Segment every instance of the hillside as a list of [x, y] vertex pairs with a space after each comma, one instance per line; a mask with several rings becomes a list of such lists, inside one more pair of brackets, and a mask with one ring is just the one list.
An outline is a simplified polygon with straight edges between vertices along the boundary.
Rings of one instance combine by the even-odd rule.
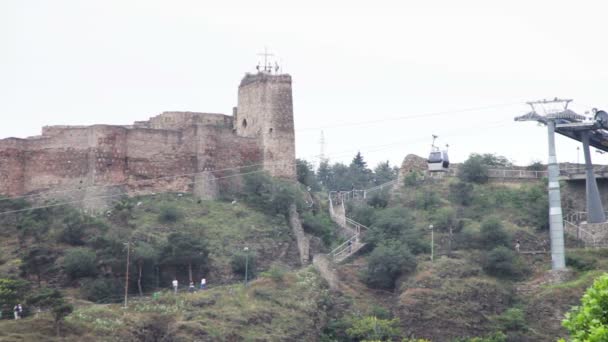
[[[369, 227], [362, 237], [367, 246], [341, 264], [330, 265], [328, 270], [338, 283], [332, 291], [313, 266], [301, 267], [295, 241], [285, 216], [287, 202], [297, 202], [305, 231], [317, 237], [312, 253], [324, 253], [341, 242], [339, 228], [329, 221], [326, 195], [322, 190], [313, 195], [314, 203], [305, 202], [298, 190], [263, 177], [247, 180], [243, 193], [226, 201], [201, 201], [181, 192], [123, 199], [102, 216], [92, 217], [65, 206], [20, 211], [0, 217], [2, 240], [0, 278], [24, 283], [0, 283], [0, 287], [13, 291], [13, 297], [3, 294], [3, 318], [11, 318], [14, 300], [24, 301], [29, 312], [24, 320], [0, 320], [0, 334], [2, 341], [79, 340], [136, 341], [360, 341], [368, 339], [400, 341], [403, 337], [443, 341], [553, 341], [568, 334], [559, 323], [597, 275], [608, 270], [608, 254], [602, 249], [578, 249], [575, 241], [567, 241], [569, 270], [558, 283], [550, 272], [546, 215], [546, 194], [543, 183], [474, 183], [452, 178], [425, 178], [413, 173], [391, 189], [379, 191], [363, 200], [346, 200], [346, 215]], [[57, 288], [75, 309], [59, 325], [62, 339], [55, 337], [57, 327], [48, 308], [37, 314], [31, 297], [46, 288]], [[122, 308], [127, 239], [132, 241], [129, 290], [131, 299], [127, 309]], [[209, 290], [186, 293], [190, 270], [196, 283], [203, 276], [208, 279]], [[27, 209], [31, 204], [16, 200], [1, 200], [2, 211]], [[172, 295], [169, 284], [175, 276], [180, 282], [180, 294]], [[247, 262], [248, 286], [244, 286], [244, 262]], [[431, 262], [431, 223], [434, 231], [433, 258]], [[521, 241], [520, 254], [514, 250], [515, 241]], [[138, 297], [140, 277], [143, 296]], [[193, 247], [195, 254], [181, 253]]]

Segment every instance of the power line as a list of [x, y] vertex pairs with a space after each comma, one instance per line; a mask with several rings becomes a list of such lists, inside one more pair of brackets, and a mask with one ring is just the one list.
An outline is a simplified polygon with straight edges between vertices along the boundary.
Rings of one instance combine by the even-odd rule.
[[478, 111], [482, 110], [507, 107], [524, 104], [521, 102], [512, 102], [510, 103], [506, 103], [500, 104], [466, 108], [458, 110], [440, 111], [435, 112], [419, 113], [410, 115], [387, 118], [382, 119], [353, 122], [347, 122], [315, 127], [308, 127], [296, 130], [298, 132], [313, 130], [318, 130], [326, 128], [347, 127], [371, 124], [383, 122], [395, 121], [413, 119], [424, 117], [429, 117], [468, 112]]
[[[81, 186], [59, 190], [51, 191], [47, 191], [39, 193], [27, 195], [15, 196], [0, 198], [0, 202], [8, 200], [23, 199], [27, 199], [35, 197], [44, 197], [55, 194], [60, 194], [74, 192], [80, 192], [93, 189], [100, 189], [108, 187], [114, 187], [124, 185], [130, 185], [145, 182], [177, 178], [195, 176], [203, 174], [207, 172], [222, 172], [234, 170], [239, 170], [245, 168], [262, 166], [267, 165], [275, 165], [284, 163], [284, 161], [278, 161], [273, 163], [263, 163], [251, 164], [214, 170], [202, 171], [191, 173], [172, 175], [136, 180], [132, 182], [126, 182], [107, 184], [92, 185], [83, 187]], [[333, 156], [339, 156], [350, 153], [353, 151], [361, 149], [371, 149], [368, 152], [378, 151], [391, 146], [407, 143], [422, 141], [422, 139], [417, 139], [415, 140], [410, 139], [406, 140], [402, 140], [386, 144], [366, 146], [355, 149], [344, 150], [340, 152], [329, 154]], [[308, 158], [315, 158], [320, 156], [314, 155], [309, 155]], [[492, 128], [495, 126], [489, 126], [485, 128]], [[476, 127], [468, 127], [472, 129]]]

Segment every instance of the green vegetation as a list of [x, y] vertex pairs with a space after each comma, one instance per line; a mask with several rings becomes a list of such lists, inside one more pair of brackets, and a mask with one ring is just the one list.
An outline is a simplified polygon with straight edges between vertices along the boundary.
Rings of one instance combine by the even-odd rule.
[[[598, 274], [608, 270], [608, 253], [604, 250], [568, 250], [568, 265], [573, 269], [570, 280], [556, 285], [545, 278], [551, 255], [542, 253], [548, 233], [545, 184], [506, 184], [483, 183], [483, 169], [510, 165], [507, 159], [491, 155], [471, 155], [469, 169], [457, 179], [433, 177], [411, 172], [397, 188], [374, 192], [364, 200], [346, 202], [348, 216], [369, 227], [361, 237], [366, 246], [344, 263], [331, 265], [329, 270], [338, 280], [338, 289], [330, 291], [313, 267], [301, 267], [287, 216], [291, 206], [296, 205], [305, 232], [320, 239], [311, 239], [311, 254], [324, 253], [344, 241], [327, 212], [326, 193], [316, 191], [362, 189], [395, 179], [397, 170], [386, 161], [371, 170], [360, 153], [348, 165], [323, 163], [315, 173], [310, 162], [297, 161], [298, 184], [274, 179], [261, 172], [251, 173], [228, 186], [223, 197], [229, 201], [204, 201], [187, 194], [163, 194], [119, 199], [112, 209], [94, 218], [69, 207], [53, 207], [0, 217], [0, 297], [4, 318], [10, 317], [14, 303], [25, 303], [28, 312], [27, 325], [5, 319], [0, 322], [0, 340], [73, 341], [91, 340], [254, 341], [296, 340], [333, 342], [374, 341], [450, 341], [487, 342], [551, 340], [566, 333], [554, 320], [546, 320], [546, 313], [558, 314], [569, 308]], [[188, 294], [183, 286], [206, 277], [209, 289]], [[0, 210], [25, 209], [30, 203], [0, 200]], [[122, 307], [127, 266], [129, 271], [129, 307]], [[177, 296], [167, 289], [176, 277], [181, 285]], [[514, 244], [521, 239], [522, 250], [540, 253], [515, 253]], [[250, 286], [242, 286], [246, 263]], [[431, 262], [431, 233], [428, 226], [433, 225], [433, 258]], [[130, 264], [126, 264], [127, 242], [130, 242]], [[429, 340], [405, 339], [416, 335]]]
[[65, 254], [63, 267], [68, 276], [72, 279], [76, 279], [86, 277], [94, 277], [97, 273], [97, 268], [96, 261], [97, 257], [95, 251], [89, 248], [80, 247], [76, 248], [68, 249]]
[[347, 335], [351, 338], [358, 341], [379, 341], [394, 340], [400, 336], [400, 330], [397, 325], [399, 320], [395, 319], [390, 320], [384, 319], [380, 319], [374, 316], [368, 316], [355, 320], [353, 322], [351, 327], [346, 330]]
[[386, 242], [379, 245], [372, 251], [368, 259], [368, 264], [367, 269], [363, 276], [366, 282], [369, 286], [374, 288], [393, 289], [395, 286], [395, 281], [399, 276], [411, 273], [416, 269], [417, 263], [415, 258], [410, 252], [406, 245], [400, 244], [396, 242], [390, 243]]
[[608, 316], [605, 311], [608, 306], [608, 274], [605, 274], [594, 281], [593, 285], [587, 289], [581, 300], [581, 305], [572, 309], [566, 316], [563, 322], [564, 327], [568, 329], [572, 342], [581, 342], [585, 341], [596, 342], [604, 341], [608, 340]]

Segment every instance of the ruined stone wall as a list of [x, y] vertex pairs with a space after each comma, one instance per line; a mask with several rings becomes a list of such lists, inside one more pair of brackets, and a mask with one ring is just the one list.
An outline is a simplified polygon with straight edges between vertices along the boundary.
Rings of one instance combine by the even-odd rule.
[[295, 143], [291, 79], [290, 75], [272, 75], [264, 73], [246, 75], [240, 83], [238, 97], [238, 106], [234, 123], [237, 135], [247, 137], [255, 137], [260, 140], [263, 150], [264, 169], [268, 171], [271, 175], [295, 180]]
[[[232, 117], [223, 114], [188, 112], [165, 112], [152, 118], [146, 122], [147, 128], [160, 129], [168, 129], [179, 130], [194, 125], [207, 125], [231, 128], [232, 126]], [[138, 123], [142, 124], [143, 122]]]
[[[73, 201], [91, 209], [102, 208], [121, 194], [144, 194], [162, 191], [193, 192], [201, 198], [209, 199], [216, 198], [222, 187], [233, 187], [241, 181], [237, 174], [254, 171], [256, 166], [262, 167], [273, 175], [295, 179], [295, 145], [290, 75], [276, 75], [259, 74], [245, 76], [239, 90], [239, 108], [230, 115], [188, 112], [164, 112], [145, 121], [138, 121], [128, 126], [106, 125], [80, 126], [44, 126], [41, 135], [25, 139], [9, 138], [0, 140], [0, 195], [14, 196], [34, 193], [43, 194], [41, 198]], [[252, 123], [235, 128], [241, 118]]]

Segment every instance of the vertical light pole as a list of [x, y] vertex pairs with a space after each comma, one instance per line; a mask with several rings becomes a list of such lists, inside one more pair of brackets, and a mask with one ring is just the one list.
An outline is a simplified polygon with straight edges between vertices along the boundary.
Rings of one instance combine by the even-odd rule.
[[577, 174], [579, 170], [579, 162], [580, 148], [581, 147], [577, 146], [577, 163], [576, 170]]
[[245, 287], [247, 287], [248, 277], [248, 252], [249, 248], [248, 247], [244, 247], [245, 257], [246, 255], [245, 279]]
[[434, 260], [434, 227], [431, 223], [429, 226], [429, 228], [431, 231], [431, 262], [435, 261]]
[[130, 255], [130, 242], [126, 242], [127, 247], [127, 251], [126, 268], [125, 285], [124, 304], [124, 308], [126, 309], [128, 305], [128, 293], [129, 275]]

